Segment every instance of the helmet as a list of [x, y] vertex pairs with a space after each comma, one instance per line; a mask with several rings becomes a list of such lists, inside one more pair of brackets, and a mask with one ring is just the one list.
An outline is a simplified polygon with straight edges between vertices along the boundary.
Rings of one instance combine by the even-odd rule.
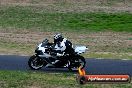
[[61, 41], [62, 41], [63, 38], [61, 34], [59, 33], [58, 33], [54, 35], [54, 41], [55, 43]]
[[58, 33], [54, 35], [54, 39], [62, 38], [62, 35]]

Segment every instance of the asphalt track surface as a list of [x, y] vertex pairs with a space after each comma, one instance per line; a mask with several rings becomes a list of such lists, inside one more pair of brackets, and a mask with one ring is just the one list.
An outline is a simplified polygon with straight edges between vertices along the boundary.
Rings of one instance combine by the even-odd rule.
[[[132, 60], [123, 60], [113, 59], [115, 60], [111, 59], [94, 59], [90, 58], [92, 59], [88, 58], [90, 59], [86, 59], [86, 66], [85, 68], [86, 74], [130, 74], [128, 75], [132, 76]], [[27, 63], [28, 61], [29, 56], [23, 56], [7, 55], [0, 55], [0, 70], [10, 70], [25, 71], [30, 71], [30, 68], [29, 68]], [[69, 72], [68, 69], [64, 68], [43, 68], [39, 71], [47, 72], [46, 71], [50, 72], [48, 71], [53, 72]]]

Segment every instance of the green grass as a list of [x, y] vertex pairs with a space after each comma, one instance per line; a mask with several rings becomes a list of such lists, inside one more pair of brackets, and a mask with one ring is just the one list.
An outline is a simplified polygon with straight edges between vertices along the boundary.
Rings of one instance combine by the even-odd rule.
[[103, 31], [107, 30], [112, 31], [116, 31], [120, 32], [121, 31], [132, 32], [132, 14], [130, 13], [102, 13], [97, 12], [91, 13], [85, 12], [81, 13], [58, 13], [54, 12], [52, 13], [46, 12], [41, 9], [42, 10], [37, 10], [30, 7], [25, 7], [15, 6], [17, 7], [12, 7], [4, 8], [4, 7], [0, 9], [0, 25], [2, 28], [6, 28], [10, 27], [15, 28], [20, 28], [25, 29], [23, 28], [30, 29], [40, 29], [44, 31], [46, 30], [50, 31], [61, 30], [72, 31], [70, 30], [82, 31], [80, 30], [97, 31]]
[[0, 40], [0, 51], [1, 53], [12, 54], [17, 54], [28, 55], [33, 54], [33, 51], [35, 47], [35, 43], [34, 45], [31, 44], [19, 43], [8, 41]]
[[[0, 53], [10, 54], [21, 55], [32, 55], [34, 52], [34, 50], [36, 46], [35, 45], [37, 44], [33, 44], [19, 43], [13, 42], [9, 41], [11, 42], [8, 41], [0, 40]], [[114, 52], [110, 51], [112, 52], [105, 51], [107, 52], [98, 52], [90, 50], [91, 51], [84, 54], [83, 55], [84, 57], [89, 58], [100, 58], [115, 59], [132, 59], [132, 55], [130, 55], [131, 50], [128, 54], [128, 50], [126, 51], [124, 50], [123, 52], [123, 50], [119, 52], [116, 52], [119, 50], [114, 50]]]
[[34, 72], [30, 71], [26, 72], [20, 71], [0, 71], [0, 87], [3, 88], [54, 88], [52, 87], [57, 88], [101, 88], [99, 87], [103, 88], [107, 88], [105, 87], [112, 88], [131, 88], [132, 84], [131, 83], [129, 84], [91, 84], [79, 85], [76, 81], [76, 75], [74, 75], [74, 73], [67, 72], [63, 73], [55, 73], [49, 72], [51, 73], [47, 72], [49, 73], [43, 72]]
[[[50, 31], [54, 32], [55, 31], [72, 31], [72, 33], [85, 34], [87, 31], [87, 33], [90, 31], [112, 31], [121, 32], [123, 31], [128, 32], [132, 32], [132, 14], [130, 13], [115, 13], [95, 12], [92, 13], [90, 12], [79, 12], [81, 13], [73, 12], [75, 13], [69, 12], [63, 12], [65, 13], [53, 11], [53, 12], [48, 11], [43, 8], [32, 6], [24, 6], [26, 7], [20, 6], [12, 6], [2, 7], [1, 5], [0, 10], [0, 28], [4, 29], [8, 29], [8, 31], [13, 29], [15, 30], [19, 29], [20, 30], [19, 34], [21, 31], [22, 30], [33, 30]], [[129, 56], [127, 53], [131, 53], [132, 49], [132, 47], [130, 46], [126, 47], [122, 46], [103, 46], [96, 45], [98, 46], [90, 46], [90, 51], [92, 51], [92, 53], [89, 53], [85, 56], [96, 58], [120, 58], [130, 59], [132, 58], [130, 54]], [[28, 44], [24, 43], [9, 42], [8, 42], [5, 40], [1, 40], [0, 43], [0, 52], [5, 53], [9, 53], [13, 52], [17, 53], [18, 52], [26, 54], [30, 54], [33, 52], [35, 44], [33, 45]], [[89, 38], [86, 38], [82, 40], [77, 42], [79, 42], [79, 44], [85, 44], [88, 42], [93, 42], [93, 39], [89, 40], [87, 39]], [[106, 54], [100, 53], [96, 53], [97, 51], [100, 52], [112, 52], [112, 54], [110, 53]], [[114, 55], [113, 52], [118, 52], [117, 55]], [[131, 36], [128, 40], [132, 40]], [[76, 31], [78, 32], [73, 32]], [[124, 53], [126, 54], [121, 54]]]
[[118, 53], [104, 52], [91, 52], [87, 54], [82, 55], [87, 58], [100, 58], [107, 59], [105, 58], [110, 59], [126, 59], [130, 60], [128, 59], [132, 60], [132, 55], [129, 54], [131, 53]]

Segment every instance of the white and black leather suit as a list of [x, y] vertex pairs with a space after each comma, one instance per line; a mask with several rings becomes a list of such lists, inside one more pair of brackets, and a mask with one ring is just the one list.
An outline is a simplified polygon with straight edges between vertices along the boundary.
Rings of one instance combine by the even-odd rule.
[[65, 38], [61, 38], [57, 41], [53, 41], [55, 42], [55, 50], [57, 54], [57, 56], [62, 56], [66, 54], [72, 54], [74, 51], [72, 47], [72, 43]]

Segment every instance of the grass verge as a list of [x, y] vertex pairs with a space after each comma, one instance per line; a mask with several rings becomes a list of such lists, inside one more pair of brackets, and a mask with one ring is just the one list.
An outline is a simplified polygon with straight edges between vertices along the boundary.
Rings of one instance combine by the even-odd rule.
[[[88, 56], [90, 58], [120, 58], [131, 59], [132, 46], [131, 42], [132, 22], [132, 14], [130, 13], [115, 13], [95, 12], [91, 13], [91, 12], [61, 12], [57, 12], [55, 11], [51, 12], [40, 7], [36, 6], [6, 6], [8, 7], [1, 6], [0, 9], [0, 31], [8, 29], [5, 34], [0, 32], [2, 34], [4, 34], [0, 36], [0, 52], [4, 53], [15, 54], [27, 54], [29, 55], [33, 53], [34, 48], [37, 43], [37, 42], [31, 43], [34, 41], [38, 40], [43, 37], [50, 37], [51, 39], [51, 34], [47, 36], [46, 36], [48, 34], [46, 34], [39, 36], [39, 32], [41, 31], [43, 33], [47, 31], [53, 32], [52, 33], [60, 31], [58, 32], [66, 33], [65, 35], [72, 40], [74, 44], [79, 44], [89, 46], [91, 52], [84, 56]], [[20, 33], [15, 33], [9, 34], [14, 30], [20, 31], [18, 32]], [[21, 31], [26, 30], [30, 33], [25, 34]], [[34, 33], [37, 38], [33, 37], [32, 31], [36, 31]], [[109, 53], [99, 53], [97, 52], [111, 52]], [[99, 32], [103, 30], [102, 34]], [[109, 32], [108, 33], [106, 32], [103, 31], [107, 31]], [[110, 31], [111, 31], [113, 32], [109, 33]], [[19, 35], [22, 34], [24, 35]], [[29, 43], [28, 41], [29, 38]], [[23, 41], [25, 40], [26, 42]]]
[[132, 14], [130, 13], [112, 13], [96, 12], [90, 13], [86, 12], [82, 12], [78, 13], [74, 12], [75, 13], [70, 12], [68, 13], [46, 12], [42, 9], [36, 9], [29, 7], [16, 6], [12, 7], [5, 7], [7, 8], [1, 7], [0, 12], [0, 26], [3, 28], [13, 27], [14, 28], [32, 29], [33, 28], [40, 29], [44, 31], [59, 31], [63, 30], [74, 31], [72, 30], [78, 31], [78, 32], [82, 30], [89, 31], [101, 31], [108, 30], [122, 32], [120, 31], [132, 32]]
[[75, 77], [76, 79], [76, 77], [74, 73], [68, 73], [70, 72], [64, 73], [53, 73], [37, 72], [27, 71], [29, 72], [15, 71], [0, 71], [0, 87], [5, 88], [54, 88], [52, 87], [57, 88], [101, 88], [99, 87], [103, 88], [107, 88], [105, 87], [112, 88], [131, 88], [132, 84], [131, 83], [129, 84], [91, 84], [81, 85], [77, 84]]
[[[0, 46], [0, 53], [3, 54], [7, 54], [11, 55], [9, 54], [14, 55], [33, 55], [35, 49], [35, 45], [37, 44], [31, 44], [21, 43], [9, 42], [5, 42], [1, 40], [0, 41], [1, 41], [0, 44], [1, 48]], [[100, 58], [115, 59], [132, 59], [132, 55], [131, 52], [128, 53], [124, 51], [125, 52], [95, 52], [91, 50], [89, 51], [91, 52], [86, 52], [85, 54], [81, 54], [86, 58]]]
[[92, 52], [82, 55], [87, 58], [92, 58], [103, 59], [107, 59], [105, 58], [110, 59], [132, 59], [132, 54], [130, 53], [118, 53], [104, 52]]

